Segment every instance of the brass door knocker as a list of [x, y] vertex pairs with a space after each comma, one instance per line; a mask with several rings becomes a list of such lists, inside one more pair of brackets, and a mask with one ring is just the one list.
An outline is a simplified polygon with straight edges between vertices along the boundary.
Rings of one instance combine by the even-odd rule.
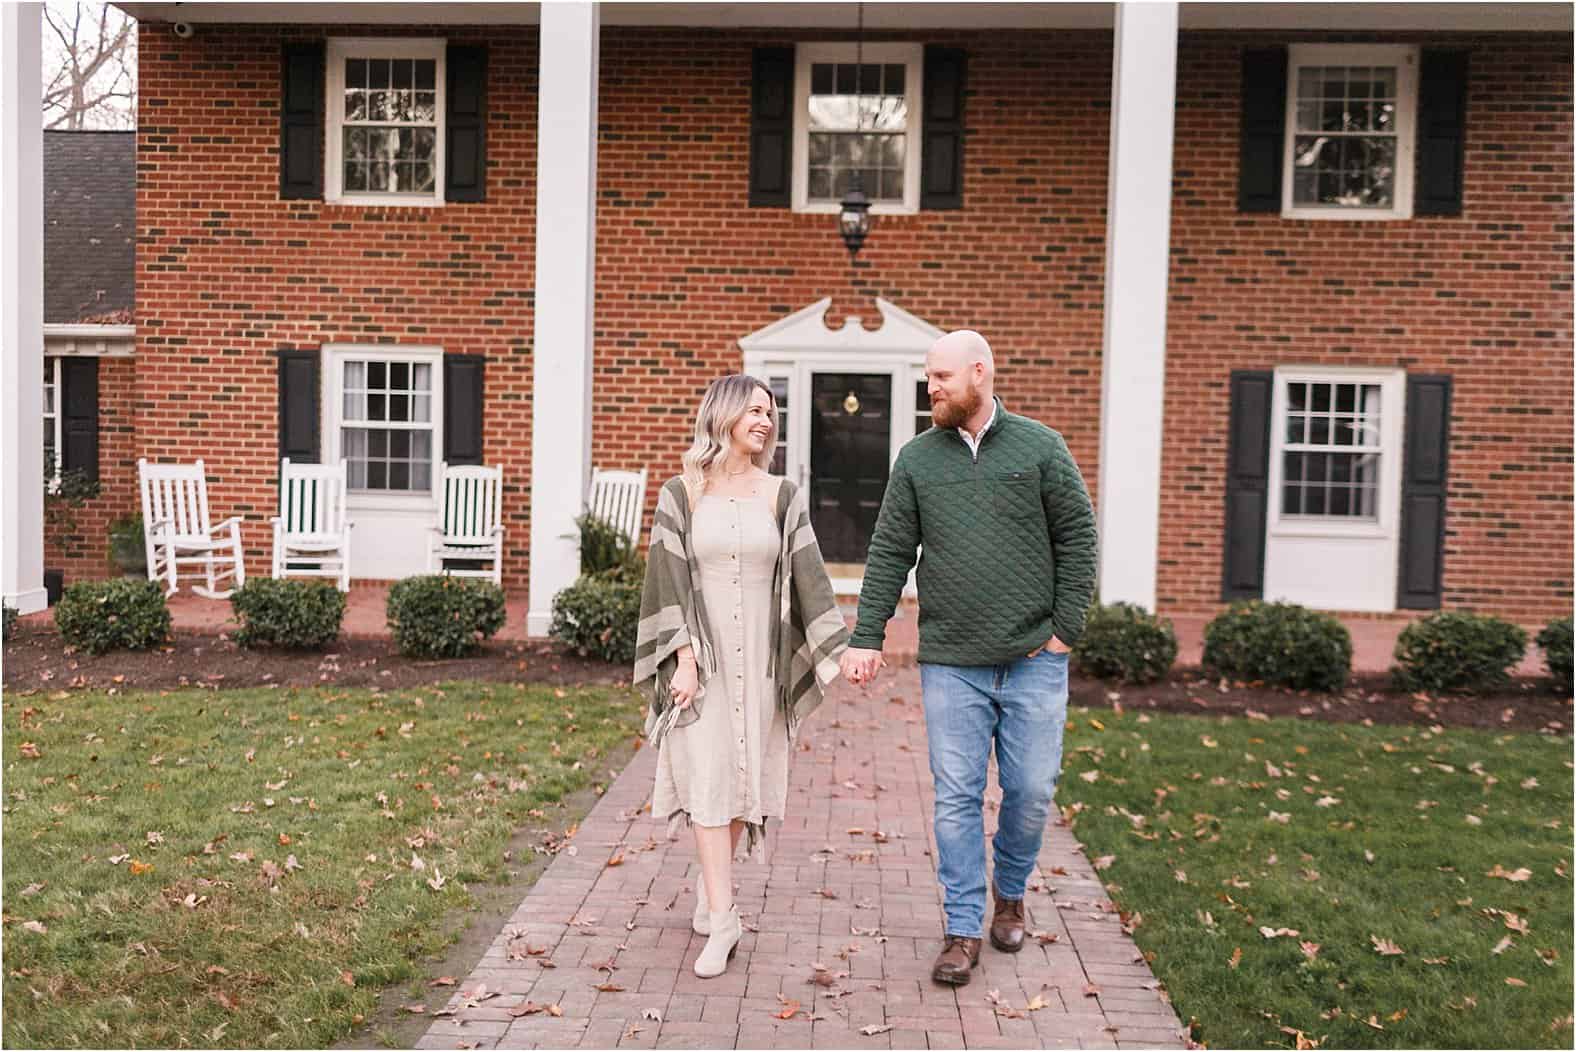
[[849, 392], [842, 404], [846, 414], [850, 415], [854, 415], [858, 413], [860, 409], [860, 402], [853, 390]]

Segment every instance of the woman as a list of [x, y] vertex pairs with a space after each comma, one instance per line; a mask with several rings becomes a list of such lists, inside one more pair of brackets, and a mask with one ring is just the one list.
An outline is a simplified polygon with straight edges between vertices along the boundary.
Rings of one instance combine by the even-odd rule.
[[691, 824], [702, 872], [692, 926], [708, 939], [693, 968], [704, 979], [722, 974], [743, 933], [732, 895], [731, 863], [744, 832], [753, 852], [769, 817], [783, 815], [791, 739], [800, 720], [820, 702], [822, 687], [835, 677], [848, 634], [809, 522], [807, 497], [790, 481], [767, 473], [778, 433], [776, 404], [768, 386], [751, 376], [732, 375], [713, 381], [703, 397], [696, 420], [694, 444], [682, 457], [683, 473], [663, 486], [653, 524], [637, 643], [634, 684], [652, 690], [646, 737], [659, 751], [652, 813]]

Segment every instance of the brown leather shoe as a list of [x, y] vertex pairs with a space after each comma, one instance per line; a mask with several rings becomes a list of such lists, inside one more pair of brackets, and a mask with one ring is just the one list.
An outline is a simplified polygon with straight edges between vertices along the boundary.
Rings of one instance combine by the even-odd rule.
[[1022, 949], [1025, 932], [1024, 906], [1022, 898], [1016, 900], [1002, 898], [992, 889], [995, 902], [994, 913], [989, 930], [990, 943], [997, 950], [1008, 953], [1017, 953]]
[[981, 939], [964, 937], [947, 934], [942, 949], [933, 966], [932, 977], [936, 982], [952, 985], [964, 985], [970, 981], [972, 968], [979, 962]]

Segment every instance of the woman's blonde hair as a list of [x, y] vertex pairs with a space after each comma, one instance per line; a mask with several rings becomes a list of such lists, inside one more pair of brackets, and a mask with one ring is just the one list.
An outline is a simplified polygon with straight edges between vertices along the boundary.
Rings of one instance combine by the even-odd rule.
[[777, 404], [769, 386], [760, 379], [744, 374], [732, 374], [712, 381], [702, 399], [696, 416], [693, 445], [682, 456], [682, 477], [692, 506], [704, 491], [706, 472], [727, 458], [732, 449], [731, 431], [746, 412], [754, 392], [757, 388], [766, 393], [770, 406], [771, 431], [761, 453], [751, 458], [756, 467], [767, 470], [772, 460], [779, 430]]

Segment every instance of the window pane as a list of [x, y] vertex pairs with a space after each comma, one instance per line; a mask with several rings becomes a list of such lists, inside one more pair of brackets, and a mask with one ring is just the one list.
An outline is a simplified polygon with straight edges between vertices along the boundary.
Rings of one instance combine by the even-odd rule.
[[413, 86], [413, 61], [406, 59], [396, 59], [391, 62], [392, 80], [392, 87], [396, 89], [410, 90]]
[[411, 476], [409, 463], [405, 461], [398, 461], [389, 463], [388, 486], [391, 490], [408, 490], [410, 486]]
[[1316, 412], [1328, 412], [1330, 408], [1331, 396], [1331, 385], [1323, 383], [1310, 385], [1312, 398], [1311, 409]]
[[390, 60], [384, 59], [368, 59], [367, 63], [368, 73], [368, 86], [374, 89], [387, 89], [390, 85]]
[[435, 60], [429, 59], [419, 59], [414, 62], [415, 72], [415, 87], [419, 90], [426, 90], [430, 91], [435, 89]]
[[1296, 515], [1301, 513], [1301, 486], [1295, 483], [1288, 483], [1282, 486], [1282, 501], [1281, 510], [1283, 515]]
[[365, 88], [367, 84], [367, 61], [363, 59], [346, 59], [346, 88]]
[[1305, 442], [1306, 426], [1306, 418], [1299, 414], [1289, 414], [1287, 420], [1287, 428], [1285, 441], [1289, 443], [1301, 443]]
[[834, 66], [829, 63], [811, 63], [811, 93], [824, 95], [834, 93]]
[[905, 91], [905, 66], [901, 64], [886, 64], [883, 69], [883, 80], [881, 89], [884, 94], [902, 96]]
[[387, 489], [387, 463], [383, 460], [371, 460], [366, 464], [367, 489]]
[[1311, 444], [1322, 445], [1329, 443], [1329, 418], [1320, 416], [1310, 417], [1307, 441]]
[[856, 67], [850, 64], [837, 64], [835, 68], [835, 93], [841, 95], [852, 95], [857, 93], [856, 82]]
[[415, 363], [412, 367], [412, 378], [411, 389], [420, 392], [431, 392], [431, 381], [432, 367], [430, 363]]

